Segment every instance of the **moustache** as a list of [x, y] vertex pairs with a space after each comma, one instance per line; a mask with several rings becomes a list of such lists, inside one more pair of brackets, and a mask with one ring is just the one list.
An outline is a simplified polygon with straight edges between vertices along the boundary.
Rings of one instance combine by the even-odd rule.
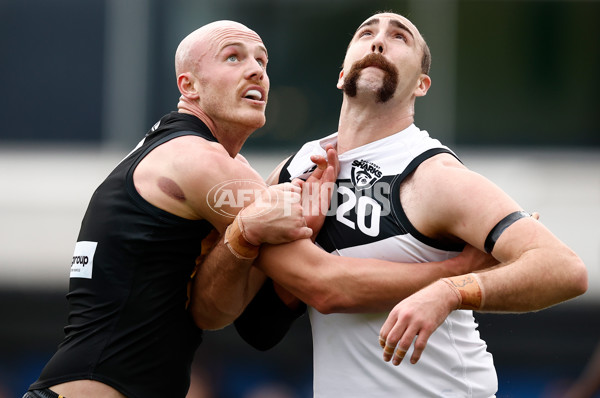
[[388, 74], [397, 74], [397, 68], [382, 55], [375, 53], [371, 53], [361, 59], [357, 61], [352, 65], [351, 69], [357, 71], [357, 72], [366, 68], [373, 66], [381, 69]]
[[394, 96], [394, 93], [398, 83], [399, 76], [398, 69], [381, 54], [371, 53], [360, 60], [356, 61], [351, 67], [342, 87], [343, 91], [350, 97], [355, 97], [357, 93], [357, 82], [363, 69], [373, 66], [379, 68], [384, 71], [385, 75], [382, 86], [377, 93], [377, 102], [385, 103]]

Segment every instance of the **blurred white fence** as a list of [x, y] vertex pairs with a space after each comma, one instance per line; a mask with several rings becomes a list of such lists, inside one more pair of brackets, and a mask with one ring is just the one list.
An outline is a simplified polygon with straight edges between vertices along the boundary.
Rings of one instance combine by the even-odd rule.
[[[66, 289], [72, 254], [80, 223], [89, 199], [95, 188], [126, 153], [93, 149], [15, 148], [0, 148], [0, 287]], [[580, 255], [588, 267], [590, 278], [590, 289], [582, 299], [600, 301], [600, 151], [549, 151], [506, 148], [495, 151], [458, 147], [457, 152], [467, 166], [489, 178], [512, 196], [524, 209], [541, 213], [541, 221]], [[252, 153], [243, 153], [255, 168], [265, 177], [288, 153]]]

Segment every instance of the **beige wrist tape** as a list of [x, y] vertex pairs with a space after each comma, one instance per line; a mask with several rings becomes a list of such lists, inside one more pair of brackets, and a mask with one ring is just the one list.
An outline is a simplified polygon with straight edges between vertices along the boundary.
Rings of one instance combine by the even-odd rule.
[[474, 273], [465, 275], [457, 276], [442, 279], [456, 294], [459, 300], [459, 303], [457, 309], [463, 309], [478, 310], [482, 308], [484, 304], [485, 297], [482, 283], [478, 275]]
[[239, 217], [236, 217], [232, 223], [228, 227], [225, 233], [224, 242], [229, 249], [237, 258], [247, 260], [255, 259], [259, 253], [259, 246], [256, 246], [248, 242], [245, 238]]

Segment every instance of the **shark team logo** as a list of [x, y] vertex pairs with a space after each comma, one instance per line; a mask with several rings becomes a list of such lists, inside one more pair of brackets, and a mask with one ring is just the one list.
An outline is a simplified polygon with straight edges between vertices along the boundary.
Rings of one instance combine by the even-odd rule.
[[373, 163], [363, 160], [354, 160], [352, 164], [351, 175], [351, 181], [355, 188], [360, 191], [371, 187], [382, 177], [382, 173], [379, 166]]

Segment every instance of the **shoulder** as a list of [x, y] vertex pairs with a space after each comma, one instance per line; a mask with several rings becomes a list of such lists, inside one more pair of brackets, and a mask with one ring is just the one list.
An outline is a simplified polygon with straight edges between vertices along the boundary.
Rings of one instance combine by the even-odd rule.
[[226, 178], [251, 179], [262, 180], [259, 174], [254, 170], [243, 156], [239, 155], [233, 159], [220, 143], [208, 141], [200, 136], [186, 136], [178, 137], [166, 143], [155, 149], [157, 155], [170, 163], [177, 175], [183, 178], [191, 178], [195, 180], [201, 175], [208, 180], [214, 179], [219, 180]]
[[424, 161], [407, 180], [401, 191], [401, 200], [409, 217], [417, 229], [428, 236], [460, 240], [482, 248], [485, 237], [497, 221], [513, 211], [521, 209], [519, 205], [498, 186], [483, 176], [469, 169], [450, 154], [440, 154]]
[[[209, 141], [197, 136], [190, 135], [175, 138], [153, 149], [142, 161], [136, 169], [134, 176], [136, 187], [145, 199], [169, 212], [188, 218], [206, 219], [218, 229], [232, 221], [228, 214], [235, 214], [248, 203], [237, 203], [239, 189], [249, 193], [258, 192], [266, 186], [259, 173], [255, 171], [243, 157], [237, 156], [233, 159], [219, 143]], [[220, 194], [219, 187], [229, 188], [222, 212], [215, 212], [211, 206], [209, 194]], [[176, 187], [178, 194], [176, 198], [169, 197], [161, 186], [161, 181], [168, 181], [170, 186]], [[253, 200], [253, 195], [242, 196], [249, 201]]]
[[[453, 190], [458, 184], [467, 183], [466, 177], [469, 173], [468, 169], [452, 155], [447, 153], [442, 153], [433, 156], [423, 161], [404, 181], [402, 185], [402, 192], [417, 193], [420, 198], [434, 198], [438, 195], [443, 194], [450, 194], [449, 190]], [[463, 191], [459, 188], [458, 191]]]

